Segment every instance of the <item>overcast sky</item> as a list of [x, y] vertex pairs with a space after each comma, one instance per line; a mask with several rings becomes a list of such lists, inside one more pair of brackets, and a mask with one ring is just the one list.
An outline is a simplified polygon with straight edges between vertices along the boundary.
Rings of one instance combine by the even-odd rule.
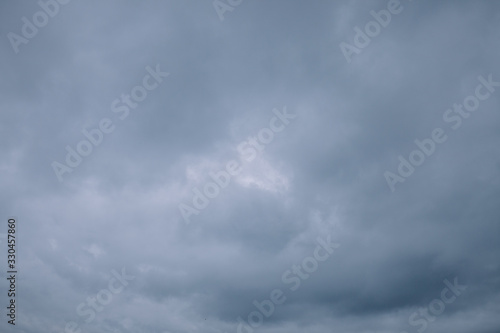
[[[417, 332], [496, 333], [500, 332], [500, 64], [499, 60], [500, 4], [494, 1], [338, 1], [240, 0], [124, 1], [2, 1], [0, 5], [0, 103], [1, 261], [2, 281], [0, 332], [30, 333], [187, 333], [305, 333], [412, 333]], [[7, 323], [7, 218], [16, 217], [16, 326]]]

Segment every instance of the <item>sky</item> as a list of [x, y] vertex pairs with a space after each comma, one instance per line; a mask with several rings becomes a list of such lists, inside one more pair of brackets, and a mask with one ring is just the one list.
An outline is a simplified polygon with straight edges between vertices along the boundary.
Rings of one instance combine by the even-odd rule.
[[383, 0], [379, 1], [195, 0], [139, 1], [28, 0], [0, 2], [0, 208], [1, 332], [32, 333], [300, 333], [413, 333], [417, 332], [494, 333], [500, 332], [500, 130], [500, 3], [492, 1]]

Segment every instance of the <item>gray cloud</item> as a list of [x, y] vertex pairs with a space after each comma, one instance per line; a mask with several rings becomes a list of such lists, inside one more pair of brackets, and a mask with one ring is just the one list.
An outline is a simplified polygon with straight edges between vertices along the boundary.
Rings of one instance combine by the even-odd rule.
[[[439, 1], [433, 2], [400, 0], [404, 9], [348, 63], [339, 45], [353, 42], [356, 26], [362, 27], [373, 18], [369, 12], [386, 9], [389, 1], [297, 2], [278, 1], [268, 2], [243, 1], [220, 20], [211, 1], [109, 2], [71, 0], [15, 53], [7, 35], [11, 32], [22, 36], [22, 16], [31, 20], [41, 6], [34, 1], [0, 3], [1, 105], [1, 204], [4, 222], [10, 216], [17, 217], [18, 290], [16, 328], [7, 323], [6, 310], [0, 323], [1, 332], [65, 332], [66, 323], [75, 321], [82, 332], [238, 332], [238, 320], [257, 310], [253, 302], [269, 299], [271, 290], [282, 289], [287, 298], [254, 332], [425, 332], [499, 332], [498, 206], [500, 195], [499, 105], [500, 90], [495, 92], [454, 131], [443, 119], [443, 112], [473, 93], [480, 75], [500, 81], [498, 54], [499, 4], [492, 2]], [[209, 173], [223, 170], [228, 161], [240, 158], [237, 146], [267, 126], [273, 110], [285, 107], [297, 117], [250, 163], [187, 225], [179, 212], [178, 204], [192, 200], [192, 189], [210, 182]], [[387, 185], [383, 172], [397, 170], [399, 154], [406, 157], [416, 148], [414, 140], [428, 138], [438, 126], [449, 136], [404, 183], [398, 183], [393, 193]], [[102, 118], [110, 118], [115, 127], [61, 183], [50, 165], [55, 161], [65, 164], [66, 146], [74, 148], [85, 138], [81, 131], [95, 129]], [[341, 246], [292, 292], [282, 273], [314, 253], [316, 237], [329, 235]], [[76, 310], [79, 304], [107, 287], [113, 271], [124, 267], [136, 278], [88, 323]], [[112, 102], [142, 83], [147, 65], [171, 73], [123, 120], [112, 109]], [[445, 281], [457, 279], [468, 288], [426, 327], [409, 322], [412, 315], [440, 297]], [[2, 270], [7, 271], [6, 238], [0, 238], [3, 253]], [[2, 307], [10, 300], [3, 292]]]

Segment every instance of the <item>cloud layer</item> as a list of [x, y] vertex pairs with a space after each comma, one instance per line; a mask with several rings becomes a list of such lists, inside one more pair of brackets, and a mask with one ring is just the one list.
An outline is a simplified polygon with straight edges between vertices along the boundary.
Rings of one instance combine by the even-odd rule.
[[[17, 218], [17, 326], [8, 325], [4, 310], [0, 331], [29, 333], [70, 332], [186, 332], [341, 333], [424, 332], [490, 333], [500, 331], [499, 205], [500, 201], [500, 87], [483, 85], [480, 94], [491, 93], [472, 111], [452, 111], [475, 93], [481, 78], [500, 83], [499, 46], [500, 6], [489, 1], [317, 1], [168, 1], [120, 2], [122, 1], [34, 1], [0, 3], [1, 45], [0, 151], [2, 219]], [[428, 139], [437, 127], [448, 137], [402, 182], [389, 186], [384, 173], [399, 175], [400, 156], [408, 160], [420, 141]], [[203, 190], [233, 160], [240, 168], [186, 224], [180, 205], [193, 206], [194, 189]], [[365, 31], [366, 25], [397, 4], [401, 10], [377, 31]], [[1, 229], [2, 270], [7, 272], [7, 225]], [[295, 117], [280, 132], [273, 117], [284, 110]], [[68, 166], [67, 155], [72, 150], [82, 161]], [[456, 282], [467, 287], [458, 296], [448, 284]], [[346, 58], [342, 43], [358, 49]], [[69, 168], [58, 176], [54, 162]], [[321, 242], [339, 244], [332, 253]], [[459, 115], [460, 127], [445, 118]], [[6, 292], [2, 292], [2, 306], [9, 304]], [[371, 41], [358, 46], [363, 34]], [[9, 288], [4, 278], [2, 290]]]

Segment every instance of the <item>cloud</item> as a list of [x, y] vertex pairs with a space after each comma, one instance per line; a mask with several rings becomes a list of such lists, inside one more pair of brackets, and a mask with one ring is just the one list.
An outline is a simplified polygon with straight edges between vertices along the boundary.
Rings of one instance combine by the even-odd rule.
[[[42, 7], [36, 2], [0, 3], [1, 56], [0, 131], [1, 209], [4, 221], [15, 215], [18, 266], [15, 328], [2, 318], [0, 332], [67, 332], [66, 323], [77, 322], [84, 332], [238, 332], [238, 316], [245, 317], [275, 289], [289, 290], [281, 279], [284, 272], [313, 254], [316, 238], [328, 235], [342, 246], [265, 319], [255, 332], [416, 332], [423, 326], [410, 322], [410, 317], [441, 296], [445, 280], [462, 282], [468, 288], [424, 329], [428, 332], [486, 333], [499, 331], [498, 207], [500, 182], [499, 95], [493, 94], [454, 131], [447, 130], [448, 139], [392, 193], [383, 172], [398, 169], [398, 155], [407, 155], [437, 127], [444, 127], [443, 113], [475, 92], [479, 76], [500, 78], [498, 55], [499, 4], [491, 2], [425, 2], [400, 0], [404, 9], [348, 64], [338, 44], [354, 39], [355, 29], [374, 19], [370, 12], [387, 8], [388, 1], [301, 2], [277, 1], [266, 3], [243, 1], [221, 21], [211, 1], [127, 2], [72, 1], [66, 4], [16, 53], [7, 36], [11, 32], [22, 35], [23, 17], [30, 19]], [[211, 181], [210, 173], [224, 171], [229, 161], [242, 159], [238, 146], [252, 137], [266, 137], [274, 109], [284, 109], [297, 116], [258, 153], [188, 225], [179, 212], [180, 202], [191, 203], [194, 189]], [[117, 126], [60, 183], [50, 163], [65, 160], [67, 146], [74, 147], [106, 117]], [[112, 271], [124, 267], [136, 278], [88, 323], [76, 311], [78, 305], [109, 287]], [[141, 86], [148, 67], [158, 66], [169, 75], [122, 119], [112, 108], [113, 101]], [[7, 226], [0, 230], [3, 272], [7, 269]], [[6, 307], [10, 299], [5, 294], [0, 298]]]

